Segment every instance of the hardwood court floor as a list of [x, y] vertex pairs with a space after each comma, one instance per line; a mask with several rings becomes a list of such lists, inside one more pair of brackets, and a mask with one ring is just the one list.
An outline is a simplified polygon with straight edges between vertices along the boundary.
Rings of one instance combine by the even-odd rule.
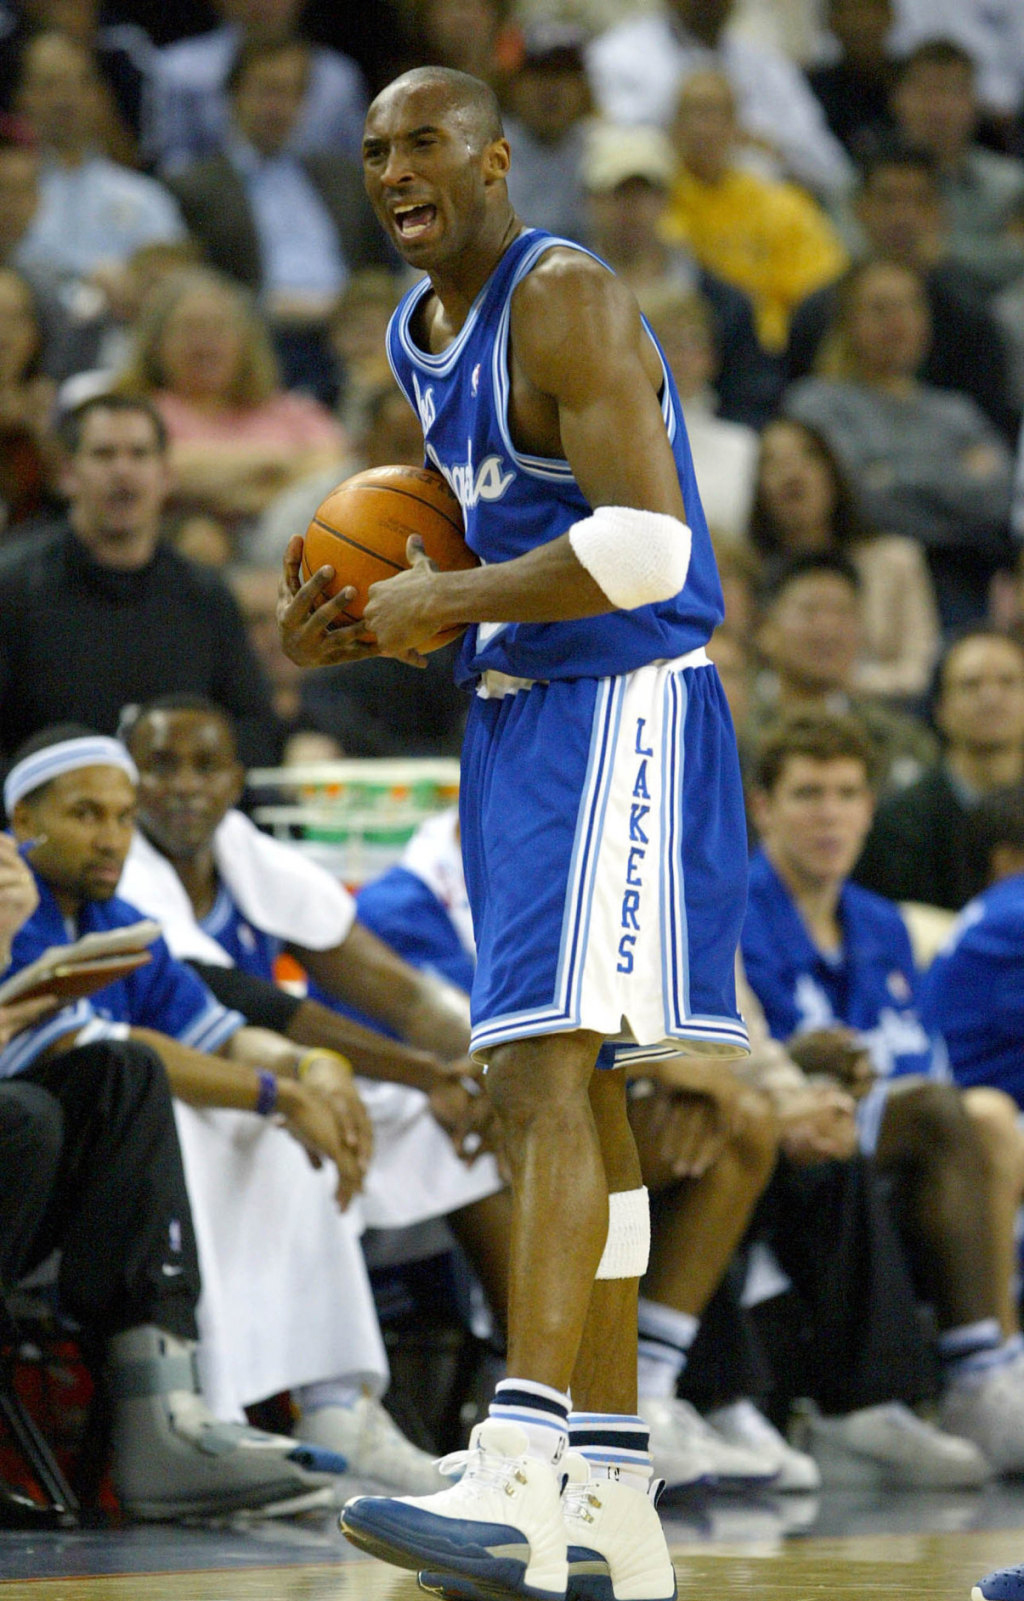
[[[1024, 1486], [995, 1486], [979, 1495], [907, 1497], [843, 1492], [786, 1512], [776, 1505], [722, 1501], [672, 1508], [666, 1518], [679, 1580], [680, 1601], [882, 1601], [967, 1601], [973, 1580], [990, 1568], [1024, 1559]], [[311, 1525], [256, 1524], [242, 1529], [139, 1529], [44, 1535], [0, 1535], [0, 1601], [412, 1601], [423, 1600], [411, 1576], [366, 1558], [346, 1545], [327, 1518]]]

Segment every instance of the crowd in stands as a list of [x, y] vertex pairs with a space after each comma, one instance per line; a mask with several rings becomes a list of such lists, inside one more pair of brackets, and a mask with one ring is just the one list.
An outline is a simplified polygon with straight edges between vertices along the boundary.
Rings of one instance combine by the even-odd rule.
[[[0, 960], [14, 972], [56, 941], [154, 916], [164, 928], [147, 966], [72, 1007], [0, 1006], [0, 1296], [61, 1246], [59, 1304], [112, 1393], [114, 1483], [128, 1513], [142, 1518], [329, 1502], [354, 1475], [419, 1493], [439, 1484], [423, 1419], [414, 1445], [384, 1411], [388, 1362], [360, 1234], [390, 1263], [411, 1230], [451, 1252], [499, 1361], [508, 1246], [501, 1161], [483, 1079], [466, 1057], [473, 942], [453, 816], [425, 823], [398, 866], [353, 898], [296, 847], [261, 834], [242, 811], [245, 769], [334, 757], [458, 755], [465, 711], [447, 646], [417, 675], [386, 659], [301, 674], [281, 652], [273, 613], [283, 550], [334, 484], [366, 466], [423, 461], [422, 433], [388, 371], [383, 333], [409, 277], [374, 221], [359, 173], [360, 128], [369, 97], [407, 66], [437, 62], [487, 78], [503, 105], [519, 216], [595, 252], [631, 285], [677, 383], [722, 577], [725, 620], [709, 646], [731, 704], [748, 791], [752, 890], [737, 971], [755, 1050], [732, 1067], [673, 1059], [634, 1086], [631, 1115], [655, 1212], [651, 1264], [642, 1286], [640, 1392], [657, 1470], [672, 1486], [971, 1485], [1024, 1468], [1024, 1368], [1015, 1231], [1024, 1175], [1024, 482], [1024, 11], [1011, 0], [400, 0], [342, 9], [287, 0], [210, 0], [185, 38], [143, 1], [0, 0], [0, 747], [9, 838], [0, 834]], [[292, 1427], [270, 1434], [243, 1423], [244, 1408], [289, 1393]], [[302, 997], [277, 984], [283, 954], [308, 976]], [[0, 1522], [32, 1511], [0, 1491]], [[110, 1243], [99, 1272], [87, 1244], [101, 1232]], [[784, 1437], [797, 1400], [802, 1437]]]

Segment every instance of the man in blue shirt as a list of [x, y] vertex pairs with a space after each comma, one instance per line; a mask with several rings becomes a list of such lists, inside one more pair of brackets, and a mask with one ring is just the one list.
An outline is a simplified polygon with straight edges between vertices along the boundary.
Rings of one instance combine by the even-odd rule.
[[[247, 1027], [242, 1014], [219, 1003], [198, 976], [158, 939], [149, 947], [150, 960], [126, 976], [29, 1027], [0, 1049], [0, 1080], [32, 1070], [43, 1057], [96, 1041], [135, 1039], [156, 1051], [178, 1101], [177, 1116], [205, 1286], [201, 1316], [204, 1390], [214, 1412], [227, 1417], [269, 1394], [293, 1388], [303, 1413], [386, 1384], [387, 1363], [358, 1241], [361, 1224], [346, 1211], [361, 1186], [369, 1158], [370, 1126], [346, 1062], [330, 1051], [304, 1049], [267, 1030]], [[16, 973], [47, 949], [79, 935], [138, 924], [140, 912], [115, 894], [133, 833], [137, 772], [123, 745], [72, 725], [43, 732], [25, 745], [4, 786], [4, 805], [36, 876], [40, 904], [13, 941], [11, 970]], [[399, 1468], [363, 1469], [354, 1452], [344, 1454], [352, 1469], [399, 1485], [435, 1486], [438, 1477], [426, 1454], [401, 1441], [406, 1453]], [[276, 1119], [257, 1133], [250, 1114]], [[152, 1394], [161, 1396], [169, 1385], [155, 1374]]]
[[967, 905], [955, 924], [947, 943], [936, 957], [923, 982], [921, 1004], [925, 1021], [944, 1039], [953, 1076], [963, 1086], [988, 1085], [998, 1087], [1024, 1107], [1024, 819], [1024, 787], [1018, 786], [997, 791], [979, 801], [972, 821], [980, 859], [986, 862], [990, 886]]
[[917, 1012], [918, 982], [907, 932], [896, 907], [848, 881], [871, 821], [874, 801], [872, 747], [856, 719], [807, 712], [784, 721], [766, 735], [758, 759], [753, 811], [763, 843], [752, 861], [748, 909], [741, 943], [746, 970], [775, 1038], [842, 1029], [848, 1045], [866, 1045], [879, 1082], [860, 1101], [862, 1142], [890, 1178], [894, 1204], [919, 1291], [934, 1307], [947, 1382], [942, 1404], [944, 1426], [975, 1441], [999, 1471], [1019, 1471], [1024, 1464], [1024, 1374], [1019, 1355], [1019, 1332], [1010, 1292], [1013, 1260], [1013, 1220], [1019, 1199], [1020, 1146], [1010, 1102], [991, 1091], [962, 1093], [939, 1079], [937, 1058]]

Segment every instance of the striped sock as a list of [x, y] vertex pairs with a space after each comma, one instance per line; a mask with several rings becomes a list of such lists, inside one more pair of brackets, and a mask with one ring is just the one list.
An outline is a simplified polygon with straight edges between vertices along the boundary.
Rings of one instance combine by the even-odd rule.
[[517, 1423], [527, 1434], [529, 1454], [553, 1464], [560, 1460], [565, 1451], [568, 1435], [569, 1395], [534, 1381], [507, 1378], [497, 1384], [494, 1397], [489, 1407], [489, 1417]]
[[685, 1367], [688, 1353], [699, 1328], [699, 1321], [695, 1316], [681, 1312], [660, 1303], [641, 1298], [638, 1307], [639, 1340], [638, 1351], [638, 1393], [645, 1397], [670, 1398], [675, 1396], [677, 1383]]
[[976, 1378], [993, 1367], [1002, 1366], [1015, 1358], [1019, 1350], [1019, 1340], [1005, 1341], [998, 1320], [991, 1318], [945, 1331], [938, 1336], [937, 1344], [944, 1374], [952, 1382], [970, 1377]]
[[646, 1493], [652, 1472], [652, 1461], [649, 1449], [649, 1427], [638, 1415], [572, 1412], [569, 1417], [569, 1446], [587, 1460], [593, 1477], [615, 1478]]

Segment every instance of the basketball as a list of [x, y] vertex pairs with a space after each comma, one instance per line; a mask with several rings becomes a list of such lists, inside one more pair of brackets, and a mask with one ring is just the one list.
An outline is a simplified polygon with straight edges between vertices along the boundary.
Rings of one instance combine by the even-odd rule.
[[[357, 592], [340, 617], [354, 623], [362, 617], [370, 585], [407, 569], [406, 546], [409, 536], [420, 536], [427, 555], [444, 571], [466, 570], [478, 566], [478, 559], [465, 543], [460, 504], [439, 471], [409, 466], [385, 466], [362, 471], [341, 483], [321, 502], [305, 534], [302, 568], [304, 582], [322, 565], [332, 565], [336, 574], [325, 592], [330, 596], [351, 585]], [[438, 634], [421, 649], [432, 652], [457, 637], [463, 629], [454, 627]]]

